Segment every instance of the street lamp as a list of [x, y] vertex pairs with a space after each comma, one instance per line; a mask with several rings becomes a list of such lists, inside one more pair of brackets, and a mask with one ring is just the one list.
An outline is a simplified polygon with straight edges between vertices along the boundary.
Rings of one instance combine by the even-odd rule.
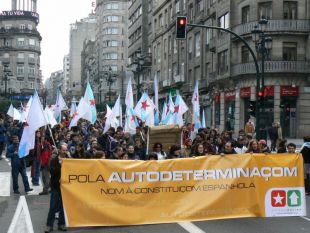
[[11, 71], [7, 65], [4, 65], [4, 71], [3, 69], [4, 73], [4, 77], [3, 81], [4, 79], [5, 88], [4, 92], [4, 96], [7, 97], [7, 88], [8, 82], [7, 84], [8, 80], [8, 76], [9, 76], [13, 75], [11, 73]]
[[108, 84], [109, 88], [109, 103], [111, 103], [111, 87], [115, 80], [115, 79], [112, 78], [112, 68], [110, 65], [108, 72], [106, 73], [107, 77], [106, 75], [106, 80]]
[[[261, 55], [261, 69], [260, 78], [261, 82], [257, 89], [257, 106], [256, 111], [260, 111], [264, 112], [264, 99], [263, 97], [259, 102], [259, 93], [262, 93], [264, 98], [265, 97], [266, 93], [265, 92], [265, 82], [264, 78], [265, 64], [265, 60], [268, 54], [268, 53], [272, 46], [272, 38], [266, 35], [265, 32], [267, 26], [268, 20], [264, 19], [263, 19], [258, 22], [258, 26], [257, 24], [252, 31], [252, 39], [255, 44], [256, 51], [260, 53]], [[263, 123], [259, 121], [257, 121], [258, 132], [261, 134], [262, 126], [263, 128]], [[261, 137], [264, 135], [256, 135]]]

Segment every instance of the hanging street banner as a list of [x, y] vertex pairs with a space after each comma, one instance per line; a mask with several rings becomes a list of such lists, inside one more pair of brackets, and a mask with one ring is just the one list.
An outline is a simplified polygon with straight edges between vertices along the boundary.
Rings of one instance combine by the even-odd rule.
[[221, 156], [217, 155], [180, 159], [156, 161], [94, 160], [64, 159], [62, 165], [61, 189], [67, 224], [70, 227], [131, 225], [165, 223], [219, 219], [251, 217], [265, 217], [306, 216], [303, 164], [302, 156], [298, 154], [242, 154]]

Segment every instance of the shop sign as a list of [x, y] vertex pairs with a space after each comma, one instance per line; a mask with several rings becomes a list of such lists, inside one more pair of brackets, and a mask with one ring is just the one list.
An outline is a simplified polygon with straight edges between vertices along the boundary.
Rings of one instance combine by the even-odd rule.
[[280, 91], [280, 95], [283, 96], [291, 96], [295, 97], [299, 96], [299, 88], [297, 87], [285, 86], [281, 86]]
[[251, 94], [251, 87], [244, 87], [240, 89], [240, 97], [243, 98], [250, 98]]
[[232, 92], [226, 92], [225, 95], [225, 101], [234, 101], [236, 96], [236, 95], [235, 91], [230, 91]]

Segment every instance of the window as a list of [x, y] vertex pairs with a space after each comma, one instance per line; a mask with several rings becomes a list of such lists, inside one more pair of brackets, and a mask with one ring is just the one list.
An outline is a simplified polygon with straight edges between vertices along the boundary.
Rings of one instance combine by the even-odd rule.
[[10, 54], [8, 53], [4, 53], [3, 57], [5, 58], [9, 58], [10, 56]]
[[284, 19], [297, 19], [297, 2], [293, 1], [284, 1], [283, 6], [283, 13], [284, 15], [283, 14]]
[[206, 45], [209, 45], [210, 44], [211, 34], [211, 29], [207, 29], [205, 30], [206, 32]]
[[268, 19], [266, 20], [272, 19], [272, 2], [262, 2], [264, 3], [259, 3], [258, 8], [258, 19]]
[[103, 68], [104, 71], [109, 71], [110, 67], [112, 71], [113, 72], [117, 72], [118, 70], [118, 66], [116, 65], [107, 65], [103, 66]]
[[243, 7], [241, 11], [242, 11], [242, 17], [241, 22], [242, 24], [247, 23], [249, 22], [250, 6], [247, 6]]
[[35, 54], [31, 53], [30, 54], [29, 52], [28, 57], [34, 59], [35, 58]]
[[29, 75], [33, 75], [34, 77], [35, 73], [35, 68], [34, 67], [30, 67], [29, 70]]
[[33, 26], [31, 24], [27, 24], [29, 25], [27, 26], [29, 30], [33, 30]]
[[185, 12], [186, 8], [186, 0], [183, 0], [183, 9]]
[[109, 16], [105, 16], [103, 20], [105, 22], [119, 22], [120, 20], [120, 16], [116, 16], [110, 15]]
[[241, 62], [244, 63], [248, 63], [249, 61], [249, 51], [247, 47], [246, 46], [242, 46], [241, 51]]
[[10, 24], [6, 24], [5, 27], [6, 30], [8, 30], [12, 28], [12, 25]]
[[118, 54], [116, 53], [104, 53], [103, 55], [103, 59], [106, 60], [117, 60], [118, 58]]
[[24, 53], [18, 53], [17, 58], [22, 59], [24, 59]]
[[162, 62], [161, 61], [161, 45], [159, 42], [157, 45], [158, 54], [157, 55], [158, 63]]
[[193, 21], [194, 19], [194, 9], [193, 4], [190, 4], [189, 7], [189, 21]]
[[34, 89], [34, 83], [32, 82], [30, 82], [30, 89]]
[[223, 74], [227, 72], [228, 70], [228, 50], [224, 50], [226, 51], [223, 51], [219, 53], [218, 54], [218, 74]]
[[201, 12], [202, 10], [203, 12], [203, 0], [196, 0], [196, 12], [197, 14]]
[[173, 63], [172, 67], [173, 75], [174, 77], [178, 75], [178, 68], [176, 63]]
[[283, 42], [283, 60], [286, 61], [296, 61], [297, 59], [297, 43], [293, 42]]
[[184, 62], [182, 63], [181, 64], [181, 69], [180, 74], [181, 80], [184, 80], [185, 64]]
[[174, 50], [174, 54], [177, 54], [178, 49], [177, 46], [177, 40], [176, 39], [172, 40], [174, 41], [174, 47], [173, 45]]
[[103, 41], [103, 46], [106, 47], [117, 47], [119, 43], [117, 42], [119, 41], [113, 40], [106, 40], [108, 41]]
[[17, 41], [18, 46], [22, 46], [26, 44], [25, 43], [24, 38], [18, 38]]
[[225, 13], [227, 14], [222, 15], [219, 19], [219, 27], [226, 29], [230, 28], [229, 27], [229, 12]]
[[181, 1], [177, 0], [175, 2], [175, 10], [176, 14], [180, 12], [180, 2]]
[[200, 32], [197, 32], [195, 35], [195, 56], [198, 57], [200, 56], [200, 52], [201, 48], [200, 43], [201, 45]]
[[167, 39], [164, 39], [164, 59], [166, 59], [167, 55]]
[[103, 30], [103, 34], [106, 35], [114, 35], [119, 34], [119, 29], [117, 28], [104, 28]]
[[108, 10], [115, 10], [119, 9], [119, 4], [117, 3], [110, 3], [106, 4], [104, 8]]
[[29, 45], [31, 46], [35, 46], [35, 39], [29, 39]]
[[23, 75], [24, 73], [24, 67], [22, 66], [17, 66], [17, 75]]
[[154, 54], [153, 52], [154, 56], [154, 61], [153, 62], [155, 66], [157, 62], [157, 48], [155, 44], [154, 49]]
[[193, 50], [192, 39], [192, 37], [189, 37], [188, 42], [188, 47], [189, 59], [191, 59], [192, 54]]
[[164, 18], [162, 14], [160, 14], [159, 17], [159, 27], [163, 27], [164, 25]]
[[194, 68], [194, 79], [195, 81], [200, 80], [201, 75], [200, 74], [200, 66], [198, 66]]
[[25, 24], [21, 24], [19, 27], [20, 30], [25, 30], [26, 26]]

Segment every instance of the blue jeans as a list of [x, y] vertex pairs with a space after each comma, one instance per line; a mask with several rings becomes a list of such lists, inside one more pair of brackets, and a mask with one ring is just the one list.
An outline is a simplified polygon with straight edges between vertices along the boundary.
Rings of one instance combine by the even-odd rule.
[[55, 215], [58, 211], [59, 213], [58, 226], [65, 225], [64, 213], [63, 209], [63, 205], [62, 201], [61, 194], [60, 190], [53, 190], [51, 191], [50, 202], [50, 206], [47, 221], [47, 226], [53, 228], [54, 223], [55, 219]]
[[19, 158], [18, 155], [14, 155], [11, 159], [12, 173], [13, 184], [13, 188], [14, 192], [17, 192], [19, 188], [18, 183], [18, 177], [19, 173], [21, 174], [24, 186], [26, 192], [30, 190], [30, 188], [26, 172], [26, 163], [24, 158]]
[[35, 158], [33, 162], [34, 169], [33, 173], [34, 172], [32, 179], [32, 182], [34, 185], [38, 185], [39, 183], [40, 173], [41, 163], [40, 159]]

